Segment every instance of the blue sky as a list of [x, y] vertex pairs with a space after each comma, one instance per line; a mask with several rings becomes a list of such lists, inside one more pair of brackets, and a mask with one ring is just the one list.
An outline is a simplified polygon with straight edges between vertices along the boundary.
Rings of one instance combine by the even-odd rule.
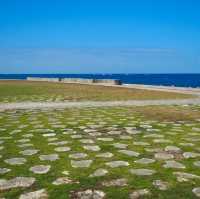
[[200, 0], [195, 0], [108, 0], [5, 0], [0, 0], [0, 73], [188, 73], [200, 73]]

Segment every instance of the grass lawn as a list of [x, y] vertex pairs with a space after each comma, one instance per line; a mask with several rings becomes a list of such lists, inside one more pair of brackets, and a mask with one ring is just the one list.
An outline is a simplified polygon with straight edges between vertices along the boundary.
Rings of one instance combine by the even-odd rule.
[[[140, 198], [173, 199], [190, 199], [197, 198], [192, 189], [200, 187], [200, 144], [199, 140], [200, 128], [200, 106], [190, 106], [186, 107], [182, 106], [148, 106], [150, 107], [100, 108], [51, 110], [27, 110], [5, 111], [0, 113], [0, 198], [13, 199], [18, 198], [22, 194], [44, 189], [45, 194], [51, 199], [81, 198], [87, 189], [91, 191], [98, 190], [102, 194], [98, 198], [118, 199], [135, 198], [140, 193], [137, 191], [145, 189], [145, 194]], [[35, 180], [32, 184], [26, 187], [13, 187], [13, 183], [1, 179], [11, 180], [17, 177], [27, 177]], [[42, 174], [33, 172], [34, 168], [39, 165], [50, 168]], [[51, 161], [40, 159], [46, 155], [52, 154], [57, 155], [57, 158]], [[10, 164], [13, 158], [20, 158], [21, 164]], [[122, 161], [118, 167], [116, 161]], [[45, 83], [45, 88], [49, 88], [49, 85]], [[22, 87], [29, 87], [29, 85], [22, 85]], [[105, 172], [96, 172], [100, 169]], [[112, 163], [116, 167], [111, 167]], [[66, 85], [57, 85], [63, 87]]]
[[8, 102], [31, 101], [82, 101], [86, 100], [97, 101], [122, 100], [136, 100], [159, 99], [175, 99], [190, 98], [194, 96], [183, 94], [157, 91], [153, 91], [137, 89], [122, 88], [99, 86], [88, 85], [72, 84], [64, 84], [56, 83], [40, 82], [18, 81], [0, 81], [0, 102]]

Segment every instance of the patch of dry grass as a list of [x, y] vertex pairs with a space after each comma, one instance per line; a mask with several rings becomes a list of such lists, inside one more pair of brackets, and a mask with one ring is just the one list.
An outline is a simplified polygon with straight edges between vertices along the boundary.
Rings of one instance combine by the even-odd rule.
[[178, 93], [174, 93], [159, 91], [154, 91], [138, 89], [112, 87], [96, 85], [67, 84], [56, 83], [44, 82], [17, 81], [0, 81], [0, 101], [3, 101], [3, 99], [8, 98], [8, 101], [12, 101], [12, 98], [18, 99], [14, 101], [20, 101], [21, 96], [22, 101], [31, 100], [35, 100], [32, 98], [36, 96], [39, 97], [43, 95], [44, 99], [60, 97], [61, 101], [65, 100], [74, 101], [82, 101], [87, 100], [98, 101], [121, 100], [136, 100], [159, 99], [175, 99], [190, 98], [194, 96], [190, 95], [182, 94]]
[[131, 108], [129, 109], [129, 113], [136, 113], [142, 116], [146, 119], [151, 120], [166, 121], [170, 121], [174, 122], [179, 121], [193, 121], [199, 119], [200, 119], [200, 107], [198, 110], [197, 107], [194, 109], [190, 107], [192, 106], [187, 107], [181, 106], [146, 106], [144, 107], [137, 107]]

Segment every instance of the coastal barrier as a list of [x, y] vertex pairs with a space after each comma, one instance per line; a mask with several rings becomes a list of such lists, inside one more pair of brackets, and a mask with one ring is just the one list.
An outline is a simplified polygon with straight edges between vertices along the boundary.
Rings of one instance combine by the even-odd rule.
[[78, 78], [48, 78], [32, 77], [27, 77], [27, 80], [30, 81], [34, 81], [51, 82], [68, 83], [74, 83], [85, 84], [89, 84], [106, 85], [120, 85], [123, 83], [119, 80], [113, 79], [94, 79]]
[[81, 83], [90, 84], [94, 83], [94, 79], [90, 79], [80, 78], [61, 78], [60, 81], [64, 83]]
[[41, 81], [44, 82], [42, 81], [47, 82], [60, 82], [60, 78], [47, 78], [33, 77], [27, 77], [27, 80], [30, 81]]

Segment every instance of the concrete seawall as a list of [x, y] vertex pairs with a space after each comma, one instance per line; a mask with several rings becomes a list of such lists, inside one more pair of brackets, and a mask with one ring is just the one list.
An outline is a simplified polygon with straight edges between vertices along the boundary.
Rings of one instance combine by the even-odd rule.
[[27, 80], [30, 81], [36, 81], [49, 82], [60, 82], [60, 78], [46, 78], [32, 77], [27, 77]]
[[50, 82], [54, 82], [67, 83], [71, 83], [88, 84], [96, 84], [100, 85], [98, 84], [107, 85], [120, 85], [122, 84], [120, 80], [112, 79], [93, 79], [77, 78], [48, 78], [32, 77], [27, 77], [27, 80], [30, 81], [35, 81]]

